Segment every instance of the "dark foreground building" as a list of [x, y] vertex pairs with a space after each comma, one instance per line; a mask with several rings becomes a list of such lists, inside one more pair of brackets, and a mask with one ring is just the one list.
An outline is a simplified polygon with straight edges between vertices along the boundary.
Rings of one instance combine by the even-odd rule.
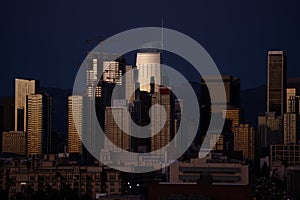
[[209, 200], [226, 200], [230, 199], [231, 200], [252, 199], [251, 192], [251, 186], [243, 186], [235, 185], [237, 186], [215, 185], [193, 184], [153, 184], [149, 186], [149, 190], [148, 199], [155, 200], [179, 199], [182, 200], [188, 199]]

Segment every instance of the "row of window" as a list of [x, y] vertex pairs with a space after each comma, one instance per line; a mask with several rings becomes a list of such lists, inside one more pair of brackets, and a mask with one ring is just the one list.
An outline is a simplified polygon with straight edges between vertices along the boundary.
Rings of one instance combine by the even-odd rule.
[[181, 167], [180, 166], [179, 171], [183, 172], [198, 173], [202, 172], [213, 173], [238, 173], [240, 172], [240, 168], [218, 167]]

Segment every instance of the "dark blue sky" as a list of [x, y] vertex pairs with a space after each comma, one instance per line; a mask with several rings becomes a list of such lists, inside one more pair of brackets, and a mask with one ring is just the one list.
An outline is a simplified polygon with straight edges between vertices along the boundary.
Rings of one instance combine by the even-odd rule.
[[283, 49], [287, 52], [288, 62], [288, 76], [300, 76], [299, 57], [300, 37], [300, 16], [299, 12], [300, 4], [298, 0], [256, 0], [240, 1], [222, 0], [218, 1], [208, 0], [185, 1], [139, 0], [118, 1], [114, 0], [110, 1], [95, 0], [91, 1], [67, 0], [2, 0], [0, 4], [0, 22], [1, 26], [0, 49], [0, 63], [2, 71], [0, 81], [0, 96], [13, 95], [14, 78], [18, 77], [39, 79], [42, 86], [65, 88], [71, 88], [78, 68], [82, 61], [87, 50], [91, 50], [92, 46], [85, 43], [86, 39], [93, 39], [100, 36], [107, 37], [128, 29], [147, 26], [160, 26], [163, 17], [165, 27], [177, 30], [190, 36], [199, 42], [210, 54], [223, 74], [228, 74], [239, 76], [242, 82], [242, 88], [249, 88], [266, 83], [266, 55], [268, 49]]

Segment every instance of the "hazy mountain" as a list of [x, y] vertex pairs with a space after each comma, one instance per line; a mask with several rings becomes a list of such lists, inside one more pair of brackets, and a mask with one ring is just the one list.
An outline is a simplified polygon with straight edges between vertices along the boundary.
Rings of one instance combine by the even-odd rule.
[[243, 114], [245, 123], [257, 124], [257, 114], [260, 113], [264, 113], [266, 110], [266, 85], [262, 85], [264, 86], [259, 86], [255, 88], [243, 90], [241, 92], [241, 107]]

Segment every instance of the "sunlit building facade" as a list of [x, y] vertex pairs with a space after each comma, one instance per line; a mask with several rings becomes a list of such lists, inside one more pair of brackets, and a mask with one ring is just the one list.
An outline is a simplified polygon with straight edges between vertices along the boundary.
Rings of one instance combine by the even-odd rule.
[[28, 116], [27, 114], [28, 119], [27, 132], [27, 155], [36, 155], [48, 153], [51, 153], [52, 133], [52, 97], [46, 94], [32, 94], [28, 96], [27, 102]]
[[33, 94], [37, 91], [39, 86], [39, 82], [36, 80], [16, 79], [15, 80], [15, 131], [22, 131], [26, 132], [27, 126], [27, 104], [26, 99], [28, 95]]
[[83, 97], [79, 95], [68, 96], [68, 152], [71, 153], [82, 153], [82, 144], [81, 140], [82, 130], [82, 107]]

